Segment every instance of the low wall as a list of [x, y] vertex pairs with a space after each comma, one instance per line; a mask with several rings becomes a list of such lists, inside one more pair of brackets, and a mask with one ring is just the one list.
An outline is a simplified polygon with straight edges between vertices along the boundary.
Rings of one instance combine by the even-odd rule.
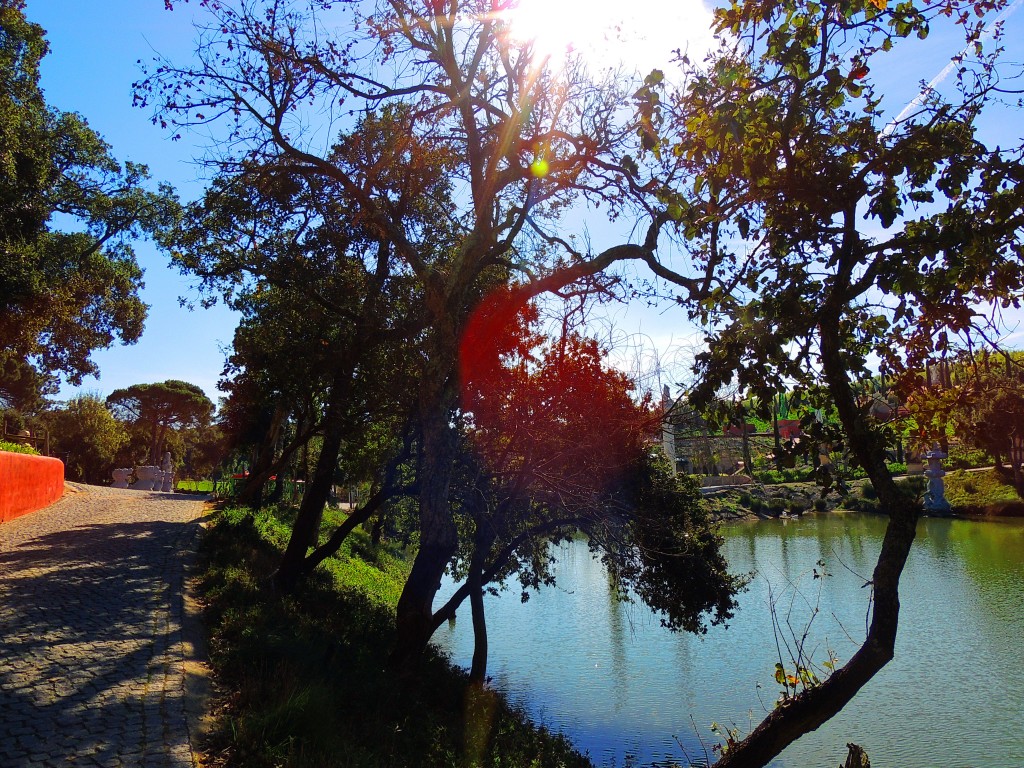
[[64, 465], [59, 459], [0, 451], [0, 524], [22, 515], [42, 509], [60, 499], [64, 489]]

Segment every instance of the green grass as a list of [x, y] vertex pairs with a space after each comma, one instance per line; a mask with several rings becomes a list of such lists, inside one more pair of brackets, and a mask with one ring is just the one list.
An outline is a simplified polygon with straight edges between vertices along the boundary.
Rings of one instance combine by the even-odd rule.
[[970, 472], [959, 470], [948, 473], [944, 479], [946, 497], [955, 510], [971, 514], [1020, 514], [1024, 509], [1024, 503], [1013, 485], [1012, 478], [993, 469]]
[[213, 480], [199, 480], [187, 479], [176, 482], [176, 489], [191, 493], [211, 493], [213, 489]]
[[[213, 667], [224, 698], [215, 735], [208, 749], [209, 764], [250, 768], [277, 766], [300, 768], [432, 766], [526, 768], [580, 768], [591, 765], [562, 738], [535, 727], [492, 692], [470, 690], [464, 675], [431, 649], [417, 675], [400, 675], [390, 669], [387, 656], [394, 637], [394, 607], [409, 567], [401, 550], [387, 546], [373, 547], [366, 532], [356, 530], [337, 557], [329, 559], [296, 596], [284, 596], [271, 590], [268, 582], [289, 534], [289, 513], [265, 512], [252, 517], [242, 510], [221, 510], [205, 535], [202, 552], [202, 582]], [[336, 523], [343, 513], [328, 512], [325, 529]]]

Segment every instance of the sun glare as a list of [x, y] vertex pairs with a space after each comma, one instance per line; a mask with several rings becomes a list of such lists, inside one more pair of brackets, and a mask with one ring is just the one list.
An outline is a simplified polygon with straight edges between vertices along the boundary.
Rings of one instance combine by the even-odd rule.
[[522, 0], [507, 13], [512, 35], [524, 41], [532, 41], [539, 53], [555, 61], [573, 53], [579, 54], [591, 70], [603, 70], [623, 67], [643, 73], [668, 66], [674, 50], [681, 50], [693, 60], [701, 59], [712, 46], [711, 22], [713, 16], [700, 0], [632, 0], [628, 3], [609, 0]]

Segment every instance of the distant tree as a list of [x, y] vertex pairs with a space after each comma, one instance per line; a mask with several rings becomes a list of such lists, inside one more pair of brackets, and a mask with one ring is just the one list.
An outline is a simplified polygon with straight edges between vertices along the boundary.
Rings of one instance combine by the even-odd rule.
[[129, 440], [125, 425], [116, 419], [98, 394], [83, 394], [67, 402], [63, 408], [48, 411], [43, 418], [50, 431], [51, 452], [64, 460], [66, 474], [69, 479], [97, 485], [110, 480], [118, 452]]
[[[148, 176], [146, 167], [135, 163], [118, 164], [110, 155], [110, 148], [78, 114], [60, 112], [47, 105], [39, 88], [39, 62], [48, 50], [41, 27], [26, 21], [22, 0], [1, 0], [0, 5], [0, 378], [0, 388], [14, 365], [31, 362], [40, 374], [61, 373], [74, 383], [97, 370], [89, 355], [96, 349], [108, 347], [116, 339], [128, 344], [138, 340], [147, 311], [138, 294], [143, 277], [128, 240], [160, 229], [173, 219], [177, 206], [170, 188], [163, 186], [155, 193], [142, 188]], [[59, 214], [71, 229], [55, 230], [52, 218]]]
[[54, 378], [40, 373], [25, 360], [14, 356], [4, 356], [0, 353], [0, 410], [9, 409], [21, 414], [32, 414], [42, 411], [45, 406], [45, 396], [56, 393], [57, 387]]
[[950, 397], [953, 401], [949, 418], [956, 426], [956, 431], [970, 443], [995, 457], [998, 464], [1003, 458], [1008, 460], [1018, 492], [1024, 497], [1024, 354], [1007, 352], [999, 356], [1006, 363], [993, 366], [986, 354], [980, 366], [973, 355], [970, 366], [960, 365], [963, 370], [956, 385], [951, 388]]
[[139, 384], [123, 389], [115, 390], [105, 401], [116, 417], [140, 429], [148, 439], [148, 461], [156, 466], [160, 464], [164, 445], [169, 429], [196, 428], [209, 424], [215, 406], [198, 386], [180, 380], [169, 380], [161, 383]]
[[992, 382], [972, 408], [974, 417], [967, 428], [967, 436], [974, 444], [992, 454], [1007, 458], [1014, 475], [1014, 481], [1019, 493], [1024, 496], [1024, 385], [1018, 381], [997, 383]]
[[181, 430], [182, 448], [181, 453], [177, 456], [176, 469], [183, 477], [194, 478], [208, 477], [211, 473], [223, 460], [226, 454], [224, 437], [218, 425], [207, 423]]

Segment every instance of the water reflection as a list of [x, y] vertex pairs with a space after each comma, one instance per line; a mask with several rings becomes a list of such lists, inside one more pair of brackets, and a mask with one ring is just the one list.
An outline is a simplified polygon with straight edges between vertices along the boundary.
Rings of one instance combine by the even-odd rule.
[[[705, 638], [668, 633], [647, 609], [615, 602], [605, 571], [581, 541], [564, 544], [558, 552], [558, 587], [546, 589], [522, 605], [515, 590], [488, 601], [492, 674], [497, 685], [541, 723], [563, 731], [599, 763], [622, 765], [630, 754], [646, 763], [702, 757], [712, 720], [746, 730], [761, 719], [779, 692], [771, 674], [780, 655], [770, 619], [773, 604], [785, 633], [800, 634], [813, 616], [807, 651], [820, 664], [832, 651], [845, 661], [863, 638], [870, 591], [863, 586], [870, 577], [884, 528], [883, 518], [855, 515], [834, 515], [727, 526], [723, 532], [732, 571], [756, 573], [729, 628], [712, 628]], [[1024, 766], [1024, 735], [1019, 727], [1024, 705], [1024, 524], [924, 519], [902, 581], [903, 611], [896, 657], [838, 717], [785, 752], [777, 766], [826, 766], [841, 763], [847, 740], [863, 744], [878, 768]], [[456, 662], [468, 665], [473, 648], [468, 609], [463, 620], [438, 632], [434, 641], [449, 650]], [[818, 560], [826, 562], [827, 578], [814, 578]]]

